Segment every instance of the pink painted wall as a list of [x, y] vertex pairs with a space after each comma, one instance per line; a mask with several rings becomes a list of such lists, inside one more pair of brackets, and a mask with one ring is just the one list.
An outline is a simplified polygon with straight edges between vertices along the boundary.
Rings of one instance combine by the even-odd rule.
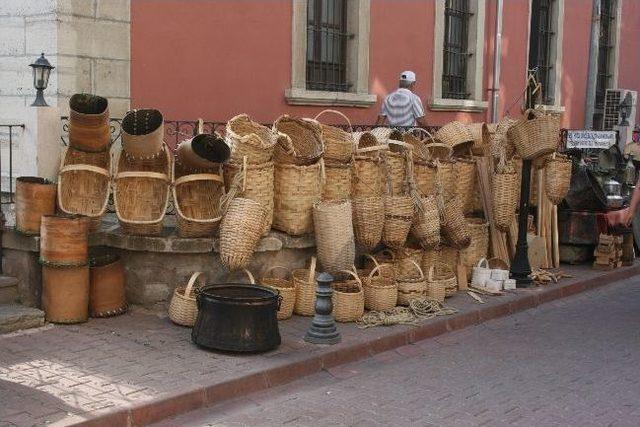
[[[246, 112], [257, 120], [268, 122], [285, 113], [301, 116], [313, 116], [324, 107], [289, 106], [284, 99], [284, 92], [291, 82], [291, 0], [189, 0], [136, 0], [131, 3], [131, 90], [133, 107], [150, 106], [161, 109], [167, 119], [190, 119], [201, 117], [206, 120], [225, 121], [237, 113]], [[427, 121], [437, 125], [455, 119], [465, 121], [485, 121], [489, 119], [491, 104], [485, 113], [431, 112], [427, 105], [432, 97], [435, 4], [433, 0], [373, 0], [371, 5], [370, 62], [370, 92], [378, 95], [378, 103], [370, 108], [340, 108], [356, 123], [373, 123], [379, 111], [380, 102], [386, 94], [395, 89], [399, 72], [405, 69], [413, 69], [418, 75], [417, 92], [427, 107]], [[562, 100], [566, 110], [562, 126], [578, 128], [583, 126], [590, 30], [591, 8], [583, 6], [584, 0], [565, 0], [565, 18], [563, 52]], [[520, 98], [525, 83], [528, 50], [529, 0], [504, 1], [502, 64], [498, 115], [519, 116]], [[632, 36], [640, 26], [640, 0], [623, 0], [622, 37], [619, 86], [640, 90], [640, 40]], [[495, 0], [487, 0], [485, 34], [483, 93], [485, 100], [492, 100], [488, 91], [492, 84]]]

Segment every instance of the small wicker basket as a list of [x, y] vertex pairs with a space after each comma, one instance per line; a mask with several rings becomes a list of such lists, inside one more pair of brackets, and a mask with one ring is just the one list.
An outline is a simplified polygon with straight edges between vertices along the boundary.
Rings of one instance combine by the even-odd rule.
[[554, 154], [547, 162], [545, 168], [545, 191], [549, 199], [553, 204], [557, 205], [564, 199], [568, 192], [571, 180], [572, 163], [571, 159], [566, 156]]
[[333, 289], [333, 294], [332, 298], [333, 306], [333, 314], [337, 322], [354, 322], [360, 319], [364, 313], [364, 293], [362, 283], [353, 266], [354, 271], [346, 270], [342, 270], [341, 272], [349, 275], [353, 278], [334, 281], [332, 285]]
[[376, 265], [369, 273], [363, 272], [362, 280], [365, 300], [365, 307], [368, 310], [385, 311], [392, 309], [397, 303], [398, 291], [395, 281], [395, 275], [393, 265], [385, 263], [380, 264], [373, 256], [365, 255]]
[[[287, 268], [278, 264], [267, 269], [263, 275], [260, 284], [274, 289], [278, 291], [281, 297], [281, 303], [277, 313], [277, 320], [285, 320], [292, 317], [296, 299], [296, 289], [291, 271]], [[283, 270], [287, 273], [284, 278], [271, 276], [271, 273], [277, 269]]]
[[322, 138], [324, 145], [324, 159], [342, 163], [348, 163], [351, 159], [353, 155], [355, 143], [354, 142], [353, 131], [351, 123], [347, 116], [337, 110], [327, 109], [322, 111], [315, 116], [314, 120], [318, 121], [319, 117], [327, 113], [337, 115], [343, 119], [347, 123], [348, 131], [336, 127], [320, 123], [322, 134]]
[[[560, 134], [560, 118], [558, 115], [546, 114], [537, 110], [529, 109], [524, 112], [524, 117], [508, 129], [507, 134], [507, 138], [512, 140], [519, 155], [523, 159], [534, 159], [551, 153], [555, 151], [558, 145]], [[530, 115], [534, 117], [529, 119]]]
[[313, 316], [315, 313], [316, 291], [316, 258], [312, 256], [310, 267], [309, 269], [295, 269], [292, 273], [293, 282], [296, 289], [296, 296], [294, 308], [294, 313], [303, 316]]
[[408, 305], [411, 300], [418, 298], [423, 297], [427, 289], [427, 287], [424, 274], [418, 263], [417, 263], [411, 259], [410, 261], [414, 266], [419, 276], [412, 275], [409, 277], [396, 276], [396, 280], [398, 291], [398, 299], [397, 301], [398, 305]]
[[168, 311], [169, 317], [174, 323], [183, 326], [192, 327], [195, 323], [198, 312], [196, 300], [196, 290], [204, 285], [203, 272], [195, 272], [190, 277], [186, 286], [182, 287], [177, 287], [174, 291]]

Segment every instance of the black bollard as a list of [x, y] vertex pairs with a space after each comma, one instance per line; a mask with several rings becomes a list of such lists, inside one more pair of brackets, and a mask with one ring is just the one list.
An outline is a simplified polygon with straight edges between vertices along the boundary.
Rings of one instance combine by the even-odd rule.
[[333, 278], [329, 273], [324, 272], [318, 275], [316, 293], [315, 314], [311, 325], [304, 338], [305, 341], [315, 344], [338, 344], [341, 340], [341, 336], [336, 327], [335, 321], [332, 314], [333, 309], [332, 296], [333, 292], [331, 285]]

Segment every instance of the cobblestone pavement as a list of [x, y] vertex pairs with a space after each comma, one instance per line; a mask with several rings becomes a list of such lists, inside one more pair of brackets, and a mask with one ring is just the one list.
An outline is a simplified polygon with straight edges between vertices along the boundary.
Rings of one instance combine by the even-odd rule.
[[606, 287], [542, 305], [526, 311], [377, 355], [367, 360], [337, 367], [286, 385], [191, 413], [163, 422], [162, 426], [239, 425], [442, 425], [530, 425], [542, 426], [561, 425], [640, 426], [640, 368], [637, 362], [640, 351], [640, 279], [629, 279]]

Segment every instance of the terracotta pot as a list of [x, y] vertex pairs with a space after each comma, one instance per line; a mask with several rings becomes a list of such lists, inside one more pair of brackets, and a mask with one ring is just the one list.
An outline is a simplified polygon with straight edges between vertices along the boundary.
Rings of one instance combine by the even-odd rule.
[[125, 279], [123, 263], [117, 255], [98, 260], [92, 257], [90, 271], [90, 288], [89, 305], [91, 317], [108, 317], [118, 315], [127, 311], [127, 305], [125, 295]]
[[42, 268], [42, 281], [43, 285], [42, 302], [46, 320], [55, 323], [79, 323], [87, 321], [88, 317], [89, 297], [89, 267], [85, 266], [69, 268], [59, 268], [44, 266]]
[[179, 144], [176, 150], [176, 162], [186, 169], [191, 170], [208, 169], [217, 168], [220, 164], [225, 162], [229, 159], [231, 152], [230, 148], [220, 136], [216, 134], [200, 134], [191, 139], [183, 141]]
[[81, 266], [88, 264], [88, 234], [89, 222], [87, 217], [83, 216], [63, 216], [47, 215], [42, 218], [41, 231], [40, 254], [42, 264], [53, 266]]
[[163, 145], [164, 129], [163, 115], [160, 111], [153, 109], [145, 109], [141, 110], [133, 110], [128, 112], [123, 119], [122, 124], [122, 133], [121, 135], [123, 151], [130, 157], [138, 159], [145, 159], [154, 157], [161, 153]]
[[16, 230], [26, 234], [35, 235], [40, 234], [41, 218], [46, 215], [52, 215], [55, 213], [56, 201], [56, 185], [43, 178], [37, 177], [18, 177], [16, 180]]
[[102, 97], [88, 94], [74, 94], [69, 101], [70, 112], [69, 119], [69, 145], [79, 150], [89, 152], [102, 152], [108, 150], [110, 143], [110, 134], [108, 100]]

